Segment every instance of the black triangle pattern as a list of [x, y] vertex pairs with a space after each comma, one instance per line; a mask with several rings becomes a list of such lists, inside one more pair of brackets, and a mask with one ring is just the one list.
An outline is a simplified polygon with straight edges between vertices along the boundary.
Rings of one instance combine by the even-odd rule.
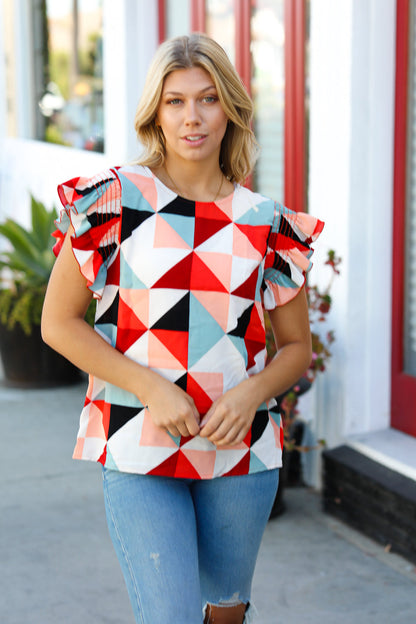
[[295, 232], [287, 219], [283, 215], [280, 220], [279, 226], [278, 233], [299, 243], [305, 246], [305, 241], [302, 241], [299, 237]]
[[110, 418], [108, 434], [108, 440], [113, 435], [120, 429], [128, 422], [138, 414], [141, 409], [140, 407], [132, 407], [112, 404], [110, 410]]
[[183, 390], [186, 391], [187, 387], [187, 382], [188, 374], [186, 373], [183, 375], [178, 379], [174, 382], [177, 385]]
[[122, 212], [121, 237], [121, 242], [122, 242], [131, 236], [132, 232], [138, 227], [147, 219], [155, 214], [153, 211], [137, 210], [126, 207], [122, 207]]
[[117, 292], [112, 303], [103, 313], [100, 317], [96, 319], [96, 324], [106, 324], [111, 323], [117, 326], [119, 303], [119, 293]]
[[163, 213], [174, 214], [182, 216], [195, 217], [195, 202], [181, 197], [176, 197], [174, 200], [162, 208], [158, 213]]
[[112, 253], [117, 249], [117, 243], [114, 242], [110, 244], [105, 246], [101, 246], [97, 248], [97, 252], [99, 253], [103, 260], [104, 261], [111, 257]]
[[251, 304], [242, 314], [238, 319], [237, 325], [234, 330], [228, 332], [228, 335], [244, 338], [245, 337], [250, 320], [252, 311], [255, 304]]
[[177, 331], [189, 331], [189, 320], [190, 314], [189, 310], [190, 302], [190, 294], [188, 293], [180, 300], [161, 317], [157, 321], [150, 329], [161, 329]]
[[112, 219], [119, 219], [119, 215], [115, 213], [107, 212], [99, 212], [97, 211], [90, 214], [87, 214], [86, 217], [92, 228], [93, 227], [100, 226], [104, 224], [108, 224]]
[[269, 415], [267, 410], [261, 410], [257, 411], [252, 425], [250, 446], [253, 446], [257, 440], [259, 440], [267, 426], [269, 421]]

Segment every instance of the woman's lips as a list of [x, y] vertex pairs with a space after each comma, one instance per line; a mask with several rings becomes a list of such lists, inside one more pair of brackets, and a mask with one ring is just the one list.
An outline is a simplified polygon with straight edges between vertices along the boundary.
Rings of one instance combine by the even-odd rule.
[[184, 136], [182, 140], [187, 144], [193, 146], [197, 146], [201, 145], [204, 141], [206, 139], [207, 135], [201, 134], [196, 134], [192, 135], [188, 135]]

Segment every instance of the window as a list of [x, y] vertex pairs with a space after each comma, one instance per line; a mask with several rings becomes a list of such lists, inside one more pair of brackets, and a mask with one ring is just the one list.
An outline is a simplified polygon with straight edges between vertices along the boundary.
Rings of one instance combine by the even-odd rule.
[[395, 128], [394, 224], [393, 255], [393, 315], [392, 338], [392, 426], [416, 437], [416, 264], [416, 8], [414, 3], [407, 0], [397, 0], [396, 55], [396, 95]]
[[233, 64], [235, 64], [235, 39], [236, 23], [234, 9], [234, 0], [206, 0], [206, 31], [208, 35], [216, 40], [224, 49]]
[[34, 26], [35, 66], [36, 84], [40, 84], [40, 91], [36, 95], [36, 138], [50, 142], [100, 152], [104, 151], [103, 121], [102, 19], [103, 15], [102, 0], [42, 0], [34, 4], [33, 22]]
[[190, 0], [159, 0], [159, 24], [161, 27], [159, 37], [161, 43], [166, 38], [181, 36], [190, 32]]
[[262, 150], [254, 173], [254, 187], [262, 193], [283, 202], [284, 194], [284, 129], [285, 79], [284, 46], [285, 42], [284, 19], [284, 0], [259, 0], [255, 5], [251, 18], [252, 88], [252, 93], [255, 109], [254, 131]]

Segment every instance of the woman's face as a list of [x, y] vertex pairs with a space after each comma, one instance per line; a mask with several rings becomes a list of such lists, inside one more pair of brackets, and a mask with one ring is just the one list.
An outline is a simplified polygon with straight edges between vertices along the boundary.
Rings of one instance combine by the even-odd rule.
[[219, 158], [221, 143], [227, 128], [227, 117], [221, 106], [214, 83], [208, 72], [198, 66], [192, 68], [173, 71], [165, 79], [160, 102], [156, 117], [156, 123], [160, 125], [163, 131], [165, 138], [167, 160], [172, 159], [179, 159], [196, 162], [206, 165], [210, 162], [219, 163]]

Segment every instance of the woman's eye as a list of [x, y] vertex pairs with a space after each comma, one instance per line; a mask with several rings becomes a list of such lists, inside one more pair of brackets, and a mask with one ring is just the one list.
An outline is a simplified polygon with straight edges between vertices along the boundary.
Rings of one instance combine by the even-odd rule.
[[207, 103], [213, 103], [219, 100], [217, 96], [209, 95], [204, 97], [204, 101]]
[[178, 98], [173, 98], [167, 101], [169, 102], [166, 103], [170, 104], [175, 105], [180, 103], [182, 101]]

